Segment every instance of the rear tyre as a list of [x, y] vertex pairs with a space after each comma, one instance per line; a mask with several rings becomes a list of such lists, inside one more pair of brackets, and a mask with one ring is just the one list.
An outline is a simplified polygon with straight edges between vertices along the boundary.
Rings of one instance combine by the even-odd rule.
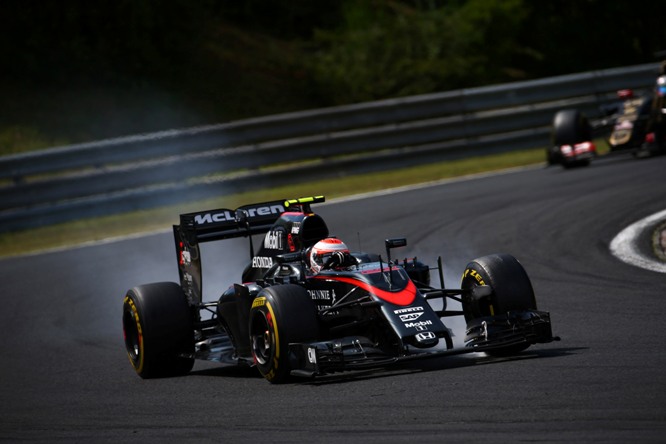
[[[522, 266], [513, 256], [506, 254], [495, 254], [475, 259], [466, 266], [461, 285], [462, 290], [468, 290], [476, 286], [483, 285], [489, 286], [492, 291], [491, 295], [477, 300], [472, 298], [470, 292], [464, 292], [463, 305], [464, 317], [468, 324], [475, 319], [503, 314], [512, 311], [537, 310], [536, 300], [530, 279]], [[520, 352], [530, 345], [526, 343], [494, 350], [486, 353], [493, 355], [505, 355]]]
[[175, 376], [187, 374], [193, 367], [194, 338], [192, 314], [185, 295], [178, 284], [167, 282], [163, 282], [134, 287], [127, 292], [123, 304], [123, 328], [125, 345], [130, 362], [138, 375], [144, 378]]
[[591, 140], [591, 127], [586, 117], [577, 110], [570, 110], [562, 110], [557, 112], [553, 120], [553, 144], [558, 146], [565, 145], [572, 145]]
[[547, 161], [549, 165], [560, 163], [566, 168], [582, 166], [586, 166], [590, 164], [589, 159], [577, 161], [569, 162], [563, 157], [559, 150], [562, 145], [574, 145], [582, 142], [591, 141], [592, 135], [591, 127], [587, 118], [579, 111], [570, 109], [558, 111], [553, 119], [552, 142], [553, 148], [549, 149], [547, 153]]
[[319, 336], [319, 324], [314, 303], [304, 288], [296, 285], [279, 285], [263, 289], [254, 300], [251, 308], [249, 325], [251, 349], [257, 367], [263, 377], [272, 383], [283, 383], [289, 380], [291, 369], [289, 354], [289, 343], [307, 342], [316, 340]]

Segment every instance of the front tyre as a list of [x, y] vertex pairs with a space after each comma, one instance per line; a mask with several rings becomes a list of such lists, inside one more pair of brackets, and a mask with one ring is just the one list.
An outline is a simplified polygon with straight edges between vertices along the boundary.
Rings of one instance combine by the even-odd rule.
[[249, 325], [251, 349], [258, 370], [270, 383], [283, 383], [289, 379], [291, 370], [289, 355], [289, 344], [316, 340], [319, 335], [319, 326], [315, 305], [305, 289], [299, 286], [290, 284], [269, 287], [261, 291], [254, 300], [251, 308]]
[[184, 375], [193, 368], [194, 337], [192, 314], [185, 295], [178, 284], [167, 282], [162, 282], [134, 287], [127, 292], [123, 304], [123, 329], [125, 345], [130, 362], [137, 373], [142, 378], [151, 378]]
[[[513, 256], [506, 254], [494, 254], [475, 259], [466, 266], [461, 285], [462, 290], [471, 290], [474, 286], [487, 285], [492, 289], [490, 296], [479, 298], [474, 298], [471, 291], [463, 291], [463, 312], [468, 325], [475, 320], [516, 311], [536, 311], [537, 307], [534, 292], [529, 278], [523, 267]], [[492, 355], [503, 355], [517, 353], [527, 348], [530, 343], [522, 343], [486, 352]]]

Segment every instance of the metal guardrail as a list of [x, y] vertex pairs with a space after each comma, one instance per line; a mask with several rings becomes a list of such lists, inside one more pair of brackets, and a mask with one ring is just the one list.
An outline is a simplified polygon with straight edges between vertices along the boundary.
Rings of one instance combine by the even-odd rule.
[[615, 91], [625, 88], [642, 89], [652, 87], [657, 75], [657, 63], [528, 81], [276, 115], [210, 126], [160, 132], [55, 148], [0, 158], [0, 231], [7, 231], [200, 199], [238, 191], [287, 183], [426, 163], [453, 158], [548, 145], [552, 119], [558, 109], [574, 107], [594, 118], [602, 105], [615, 101]]

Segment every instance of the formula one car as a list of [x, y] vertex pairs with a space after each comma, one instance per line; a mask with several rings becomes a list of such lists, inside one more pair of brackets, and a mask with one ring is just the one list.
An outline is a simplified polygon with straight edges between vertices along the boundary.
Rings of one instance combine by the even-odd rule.
[[666, 74], [658, 77], [654, 91], [636, 96], [633, 90], [628, 89], [617, 91], [619, 102], [602, 108], [602, 118], [592, 121], [577, 110], [562, 110], [557, 112], [553, 121], [552, 144], [547, 153], [547, 161], [549, 165], [560, 164], [566, 168], [589, 165], [590, 161], [598, 154], [592, 139], [596, 137], [606, 137], [611, 152], [630, 151], [636, 158], [666, 153]]
[[[434, 288], [430, 284], [431, 268], [414, 258], [397, 261], [391, 258], [391, 250], [407, 245], [405, 238], [385, 239], [386, 259], [376, 254], [350, 251], [341, 240], [331, 237], [323, 219], [311, 211], [311, 204], [324, 202], [323, 196], [246, 205], [236, 210], [222, 209], [180, 215], [180, 224], [173, 227], [180, 283], [163, 282], [138, 286], [129, 290], [124, 298], [122, 319], [125, 343], [130, 362], [140, 377], [149, 378], [187, 374], [191, 370], [195, 359], [255, 367], [271, 383], [282, 383], [294, 376], [312, 377], [350, 370], [382, 367], [405, 360], [472, 352], [502, 355], [517, 353], [533, 344], [553, 341], [549, 312], [538, 311], [531, 283], [521, 264], [511, 255], [499, 254], [477, 258], [467, 265], [459, 289]], [[202, 268], [199, 244], [242, 236], [249, 237], [250, 260], [239, 281], [223, 291], [218, 300], [207, 302], [202, 301]], [[441, 320], [450, 316], [464, 316], [467, 323], [465, 345], [454, 349], [451, 331]], [[463, 311], [447, 310], [447, 298], [461, 302]], [[252, 235], [265, 234], [255, 254]], [[443, 301], [441, 309], [434, 310], [428, 302], [435, 299]], [[439, 257], [437, 270], [443, 283], [442, 261]]]

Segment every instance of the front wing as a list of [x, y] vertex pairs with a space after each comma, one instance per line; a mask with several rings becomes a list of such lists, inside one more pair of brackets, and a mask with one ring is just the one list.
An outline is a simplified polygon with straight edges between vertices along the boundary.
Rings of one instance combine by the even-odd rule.
[[392, 355], [382, 350], [368, 339], [360, 336], [345, 337], [333, 340], [308, 343], [294, 343], [289, 345], [292, 370], [292, 376], [312, 377], [336, 372], [384, 367], [396, 363], [410, 360], [431, 358], [468, 353], [498, 350], [522, 344], [548, 343], [560, 339], [552, 336], [549, 312], [523, 311], [474, 320], [468, 326], [465, 347], [444, 350], [422, 349], [406, 346], [400, 355]]

